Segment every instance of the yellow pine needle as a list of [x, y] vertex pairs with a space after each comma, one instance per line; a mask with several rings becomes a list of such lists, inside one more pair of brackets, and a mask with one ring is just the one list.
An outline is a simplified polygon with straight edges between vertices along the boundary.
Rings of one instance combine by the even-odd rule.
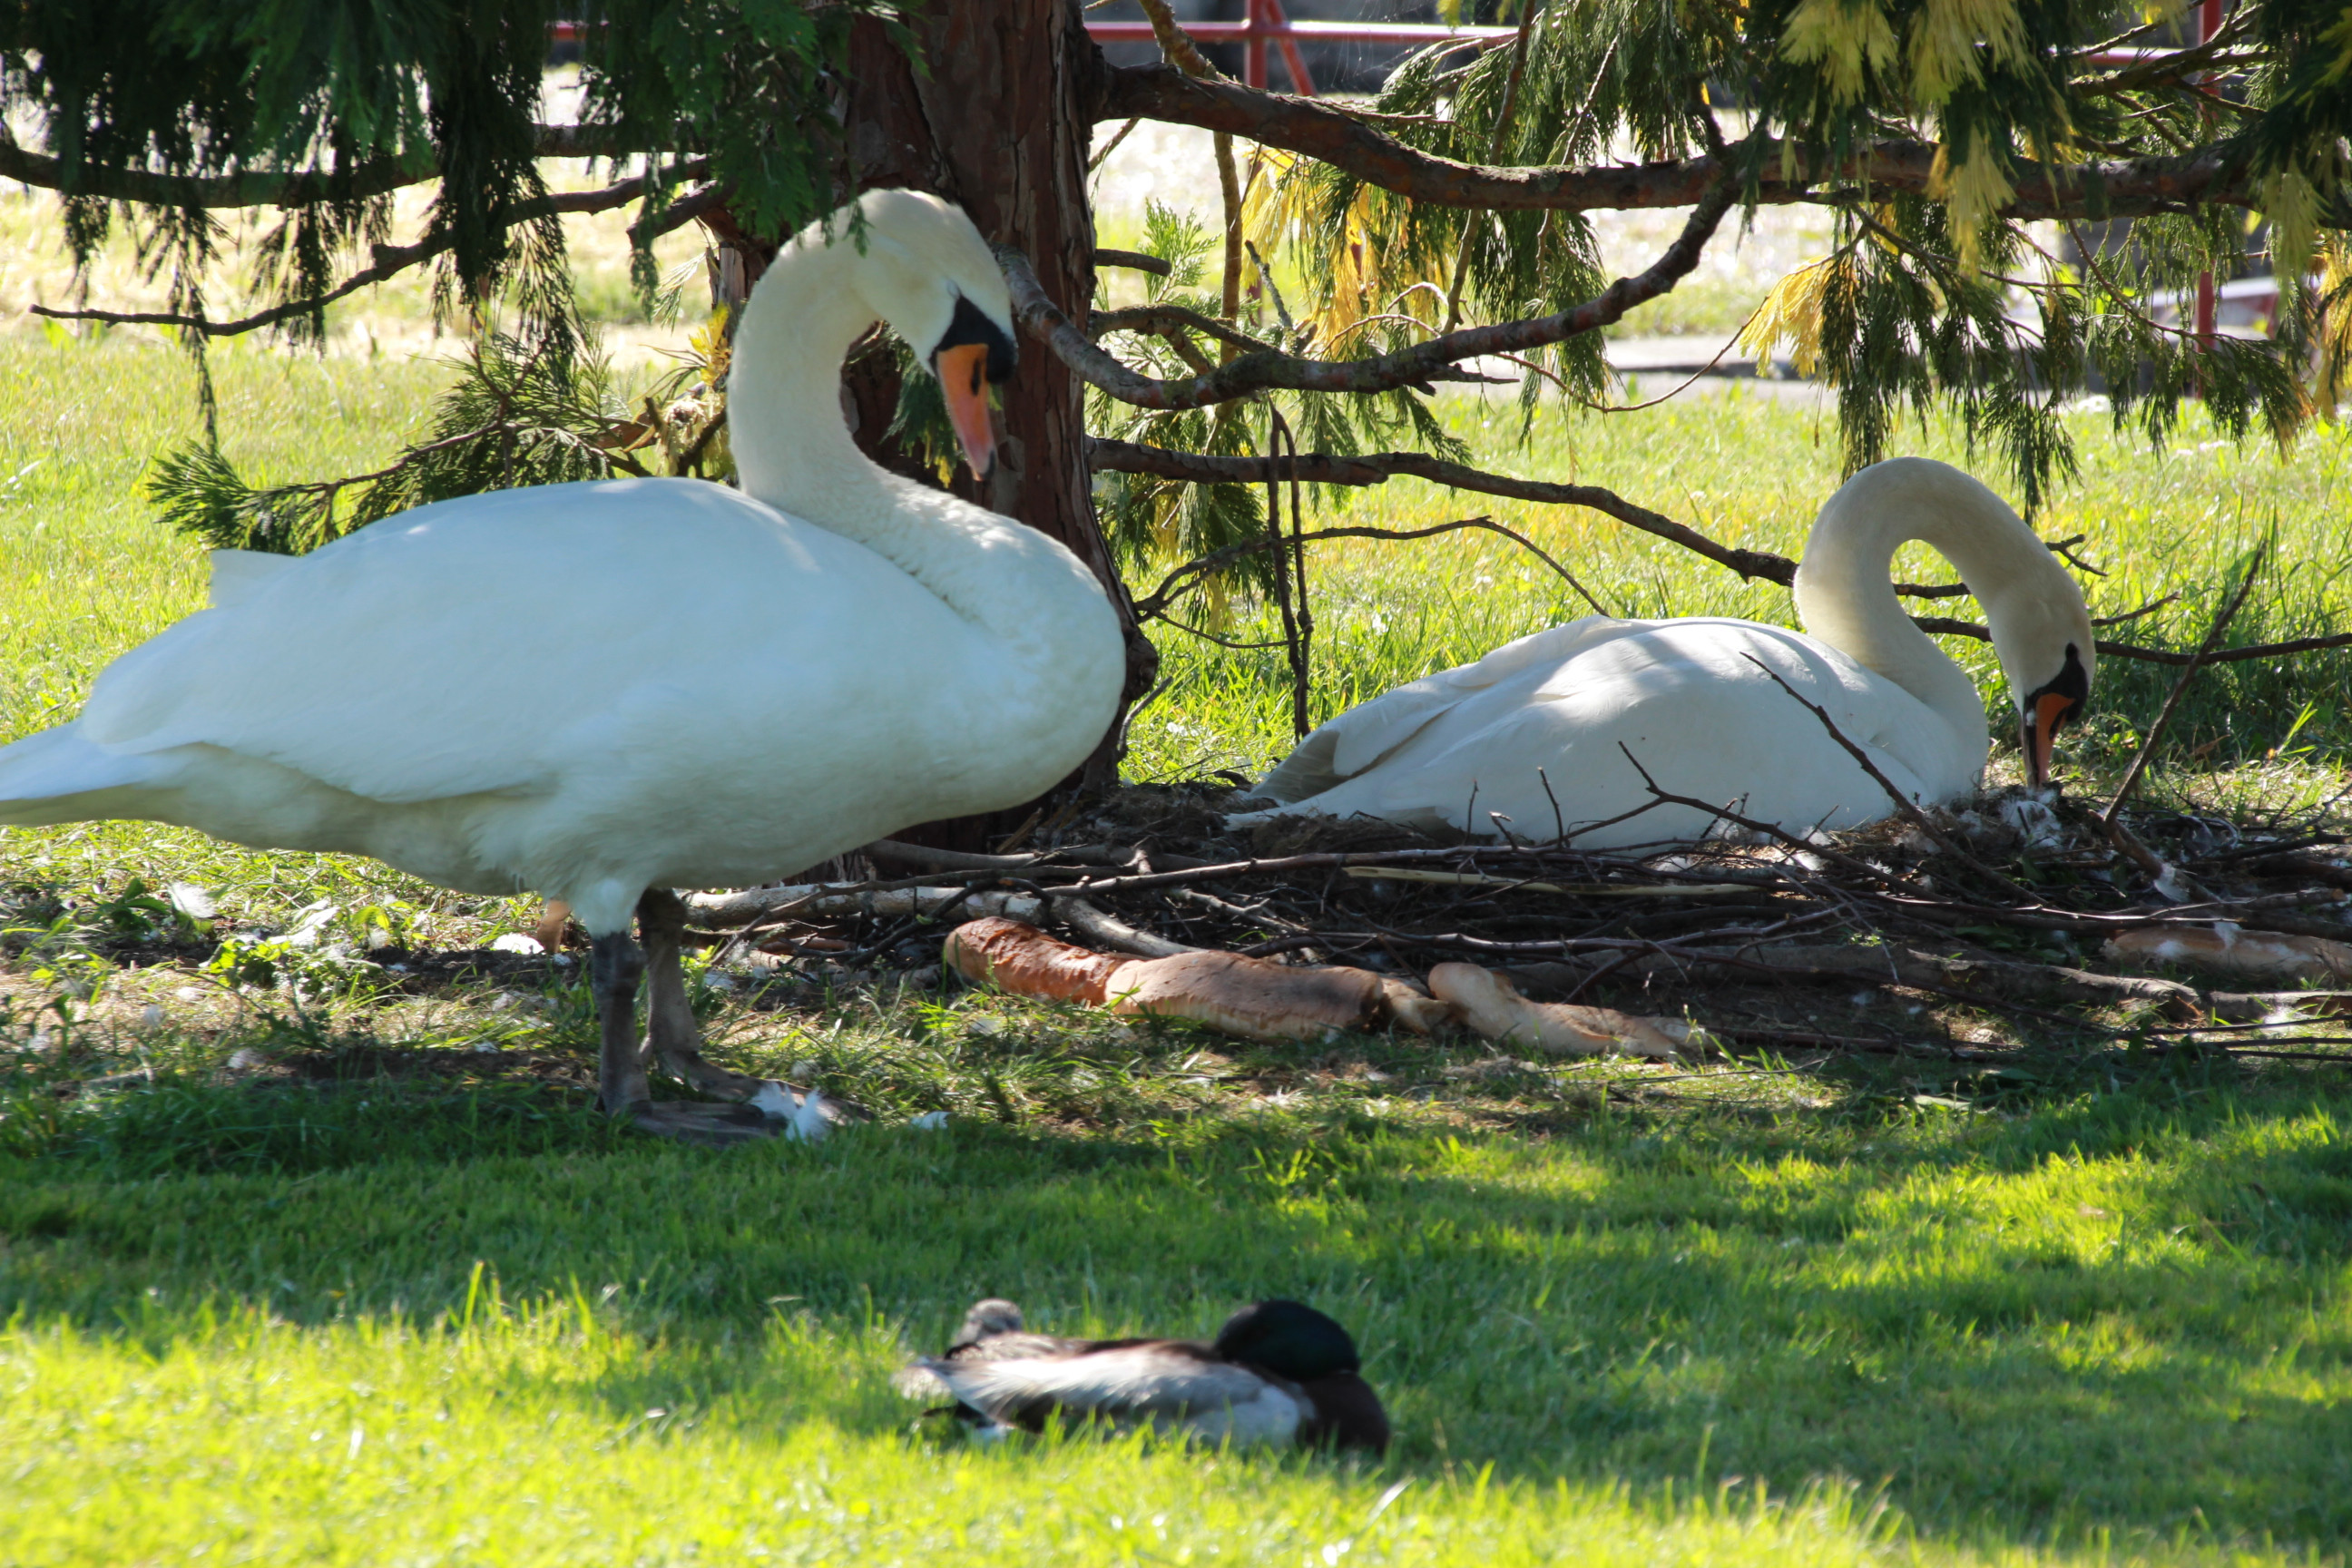
[[1811, 376], [1819, 364], [1823, 304], [1832, 287], [1852, 287], [1851, 264], [1841, 258], [1827, 258], [1801, 266], [1776, 283], [1738, 339], [1741, 350], [1756, 354], [1759, 374], [1768, 369], [1774, 349], [1784, 340], [1791, 344], [1791, 364], [1800, 375]]
[[2262, 210], [2271, 220], [2273, 271], [2282, 278], [2300, 278], [2309, 269], [2319, 231], [2320, 200], [2313, 181], [2291, 166], [2265, 177], [2262, 186]]
[[1893, 67], [1897, 56], [1897, 40], [1885, 15], [1875, 0], [1802, 0], [1785, 24], [1780, 44], [1781, 53], [1792, 62], [1822, 66], [1833, 99], [1840, 102], [1858, 101], [1863, 95], [1865, 71], [1884, 71]]
[[2340, 237], [2331, 236], [2320, 245], [2316, 259], [2320, 267], [2319, 298], [2334, 302], [2326, 309], [2318, 335], [2319, 358], [2314, 395], [2315, 405], [2333, 421], [2352, 380], [2352, 245]]
[[723, 303], [715, 307], [706, 323], [690, 334], [688, 343], [693, 360], [704, 372], [704, 380], [714, 384], [726, 370], [730, 360], [731, 349], [727, 329], [730, 313], [730, 307]]
[[2022, 23], [2011, 0], [1927, 0], [1911, 23], [1907, 51], [1915, 95], [1924, 104], [1941, 104], [1959, 87], [1982, 79], [1979, 47], [1987, 48], [1996, 62], [2011, 65], [2023, 62], [2031, 53]]
[[1949, 143], [1939, 145], [1931, 171], [1927, 194], [1945, 202], [1960, 266], [1972, 272], [1977, 267], [1980, 247], [1980, 226], [1984, 220], [2005, 206], [2016, 195], [2008, 177], [2003, 155], [1979, 137], [1957, 170], [1951, 165]]

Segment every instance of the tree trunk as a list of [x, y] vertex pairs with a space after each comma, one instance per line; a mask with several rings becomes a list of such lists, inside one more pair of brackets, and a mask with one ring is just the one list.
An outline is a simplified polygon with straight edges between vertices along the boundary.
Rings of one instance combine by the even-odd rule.
[[[961, 205], [989, 240], [1019, 247], [1029, 258], [1048, 295], [1082, 323], [1092, 297], [1094, 233], [1085, 168], [1103, 63], [1085, 31], [1080, 0], [932, 0], [915, 24], [927, 72], [919, 76], [876, 23], [860, 23], [854, 37], [845, 119], [856, 188], [899, 185], [929, 190]], [[1151, 685], [1158, 656], [1138, 628], [1095, 512], [1086, 457], [1082, 384], [1040, 342], [1022, 343], [1019, 373], [1004, 389], [996, 469], [980, 489], [960, 472], [957, 491], [1057, 539], [1091, 566], [1118, 607], [1128, 634], [1128, 675], [1121, 711]], [[1106, 786], [1115, 779], [1118, 721], [1086, 765], [1041, 801], [979, 816], [919, 826], [894, 837], [939, 847], [982, 849], [1080, 788]], [[854, 367], [849, 384], [861, 441], [887, 466], [899, 466], [904, 455], [877, 450], [897, 395], [884, 359]]]

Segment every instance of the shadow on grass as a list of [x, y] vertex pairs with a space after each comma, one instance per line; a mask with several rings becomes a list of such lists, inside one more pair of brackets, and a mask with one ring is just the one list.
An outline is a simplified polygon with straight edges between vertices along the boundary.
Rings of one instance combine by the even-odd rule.
[[0, 1310], [127, 1333], [160, 1351], [232, 1302], [299, 1323], [393, 1310], [424, 1321], [461, 1308], [481, 1260], [510, 1302], [583, 1301], [661, 1350], [633, 1372], [585, 1382], [514, 1372], [630, 1423], [656, 1407], [759, 1428], [807, 1418], [883, 1431], [913, 1418], [883, 1385], [899, 1341], [931, 1346], [977, 1295], [1012, 1295], [1050, 1331], [1206, 1333], [1237, 1302], [1279, 1293], [1314, 1300], [1352, 1328], [1402, 1431], [1397, 1466], [1495, 1465], [1499, 1475], [1660, 1485], [1741, 1475], [1787, 1493], [1822, 1475], [1876, 1484], [1923, 1530], [2018, 1541], [2111, 1528], [2136, 1536], [2200, 1529], [2316, 1542], [2352, 1531], [2352, 1326], [2341, 1295], [2352, 1248], [2352, 1153], [2336, 1130], [2340, 1102], [2309, 1081], [2236, 1084], [2186, 1070], [2014, 1118], [1752, 1120], [1605, 1112], [1549, 1141], [1478, 1137], [1358, 1113], [1193, 1121], [1118, 1139], [962, 1125], [940, 1134], [889, 1127], [717, 1154], [628, 1141], [578, 1115], [473, 1089], [474, 1109], [344, 1089], [255, 1113], [256, 1095], [134, 1096], [64, 1156], [0, 1168]]

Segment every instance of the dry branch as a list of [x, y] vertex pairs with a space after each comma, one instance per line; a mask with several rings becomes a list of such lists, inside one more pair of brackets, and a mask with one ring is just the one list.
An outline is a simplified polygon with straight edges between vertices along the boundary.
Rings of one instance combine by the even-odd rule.
[[1761, 660], [1743, 653], [1744, 658], [1816, 718], [1830, 736], [1881, 789], [1895, 806], [1896, 815], [1955, 860], [2016, 898], [2030, 899], [2033, 896], [2007, 877], [1985, 866], [1950, 837], [1885, 774], [1861, 746], [1845, 735], [1822, 705], [1811, 702]]
[[933, 918], [951, 912], [962, 917], [989, 914], [1030, 922], [1048, 916], [1046, 899], [1026, 892], [978, 891], [969, 887], [922, 885], [864, 890], [856, 885], [803, 884], [766, 888], [730, 893], [695, 893], [683, 900], [691, 923], [702, 929], [725, 929], [767, 919], [793, 918], [808, 920], [919, 916]]
[[1754, 897], [1759, 890], [1753, 884], [1738, 882], [1654, 884], [1601, 882], [1582, 884], [1561, 884], [1544, 880], [1497, 876], [1487, 873], [1427, 869], [1406, 867], [1376, 867], [1352, 866], [1342, 868], [1349, 879], [1417, 882], [1447, 886], [1489, 888], [1507, 890], [1604, 899], [1715, 898], [1729, 895]]
[[1796, 855], [1811, 855], [1879, 887], [1899, 889], [1909, 885], [1902, 877], [1832, 847], [1789, 833], [1778, 825], [1746, 816], [1720, 804], [1665, 792], [1630, 750], [1621, 742], [1618, 748], [1643, 780], [1647, 791], [1658, 803], [1685, 805], [1744, 829], [1761, 839], [1780, 844]]
[[[1669, 956], [1654, 953], [1636, 957], [1622, 967], [1636, 977], [1677, 977], [1693, 966], [1731, 967], [1786, 979], [1843, 984], [1863, 983], [1989, 993], [2008, 1000], [2084, 1003], [2097, 1005], [2150, 1005], [2176, 1018], [2193, 1019], [2205, 1014], [2205, 1001], [2192, 986], [2164, 979], [2109, 975], [2075, 968], [2006, 959], [1950, 957], [1900, 944], [1864, 947], [1822, 943], [1790, 943], [1727, 948], [1718, 952], [1683, 943]], [[1583, 982], [1591, 972], [1572, 964], [1550, 963], [1516, 967], [1509, 973], [1531, 991], [1565, 990]]]
[[[2099, 638], [2095, 645], [2099, 654], [2176, 667], [2186, 667], [2193, 662], [2214, 664], [2284, 657], [2352, 646], [2352, 631], [2213, 651], [2199, 661], [2192, 653], [2151, 648]], [[1946, 618], [1914, 616], [1915, 624], [1930, 634], [1964, 636], [1979, 641], [1990, 641], [1990, 632], [1981, 625]]]
[[1481, 530], [1503, 535], [1541, 560], [1575, 590], [1599, 615], [1608, 613], [1565, 565], [1519, 532], [1483, 515], [1415, 530], [1390, 530], [1363, 526], [1347, 526], [1303, 532], [1283, 540], [1271, 536], [1244, 542], [1175, 567], [1152, 592], [1135, 601], [1138, 619], [1164, 618], [1167, 606], [1177, 597], [1200, 585], [1209, 574], [1256, 552], [1329, 539], [1350, 538], [1410, 541], [1465, 530]]
[[[107, 323], [167, 325], [213, 337], [231, 336], [259, 330], [312, 313], [359, 290], [374, 285], [454, 248], [456, 236], [445, 233], [405, 247], [376, 246], [372, 249], [372, 264], [321, 295], [285, 302], [227, 322], [175, 312], [112, 311], [100, 309], [58, 309], [37, 303], [29, 307], [31, 314], [60, 320], [94, 321]], [[593, 191], [554, 194], [516, 205], [505, 216], [509, 225], [551, 216], [603, 212], [641, 198], [647, 189], [647, 180], [640, 175]], [[724, 198], [718, 187], [705, 187], [664, 207], [646, 232], [656, 236], [684, 225]], [[667, 171], [662, 178], [666, 184], [700, 178], [708, 172], [707, 160], [698, 159]]]
[[[1136, 117], [1192, 125], [1314, 157], [1382, 188], [1431, 205], [1508, 211], [1677, 207], [1696, 204], [1724, 181], [1755, 169], [1754, 200], [1766, 205], [1822, 200], [1822, 185], [1853, 184], [1879, 190], [1927, 194], [1935, 184], [1937, 147], [1924, 142], [1889, 141], [1873, 144], [1850, 156], [1817, 162], [1769, 138], [1741, 155], [1596, 167], [1475, 165], [1421, 152], [1333, 107], [1219, 81], [1192, 80], [1167, 66], [1111, 68], [1097, 116], [1107, 121]], [[2001, 216], [2025, 220], [2066, 216], [2120, 217], [2178, 211], [2200, 203], [2251, 206], [2260, 198], [2248, 162], [2228, 151], [2101, 163], [2052, 164], [2013, 156], [2015, 195]]]
[[1010, 993], [1108, 1006], [1121, 1015], [1191, 1019], [1243, 1037], [1265, 1042], [1321, 1039], [1339, 1030], [1376, 1026], [1384, 1012], [1385, 994], [1380, 977], [1357, 968], [1293, 968], [1224, 952], [1189, 951], [1157, 959], [1122, 960], [1062, 943], [1029, 924], [1005, 919], [982, 919], [957, 928], [943, 947], [942, 961], [974, 984], [992, 984]]
[[2202, 642], [2188, 660], [2111, 799], [2096, 817], [2103, 830], [2114, 838], [2120, 833], [2118, 812], [2138, 781], [2167, 729], [2178, 705], [2200, 666], [2206, 662], [2252, 585], [2262, 563], [2263, 548], [2258, 547], [2232, 596], [2213, 622]]
[[1682, 1020], [1632, 1016], [1609, 1008], [1532, 1002], [1519, 994], [1508, 977], [1477, 965], [1456, 963], [1437, 964], [1430, 972], [1429, 984], [1435, 998], [1452, 1005], [1474, 1031], [1488, 1039], [1556, 1054], [1590, 1055], [1622, 1052], [1664, 1060], [1698, 1041], [1696, 1032]]
[[1097, 267], [1115, 267], [1141, 271], [1162, 278], [1172, 276], [1172, 265], [1165, 259], [1142, 253], [1109, 247], [1097, 247], [1092, 254], [1093, 264]]
[[1358, 456], [1302, 455], [1278, 464], [1265, 457], [1200, 454], [1105, 438], [1091, 438], [1087, 445], [1089, 465], [1097, 471], [1137, 472], [1198, 482], [1263, 482], [1271, 471], [1306, 482], [1359, 487], [1381, 484], [1398, 476], [1418, 478], [1452, 488], [1544, 504], [1584, 506], [1688, 549], [1748, 577], [1759, 577], [1786, 585], [1792, 583], [1797, 563], [1783, 555], [1726, 546], [1664, 515], [1631, 502], [1604, 487], [1532, 480], [1485, 471], [1416, 452], [1392, 452]]
[[865, 847], [864, 852], [873, 858], [935, 870], [1024, 872], [1051, 860], [1075, 861], [1084, 864], [1126, 867], [1134, 863], [1134, 851], [1117, 851], [1108, 846], [1091, 845], [1060, 847], [1045, 852], [992, 855], [950, 850], [883, 838]]
[[1015, 314], [1070, 368], [1090, 384], [1133, 405], [1155, 409], [1201, 408], [1273, 388], [1337, 393], [1371, 393], [1418, 386], [1462, 375], [1457, 361], [1544, 347], [1612, 324], [1633, 309], [1669, 292], [1693, 268], [1734, 199], [1734, 186], [1727, 182], [1709, 190], [1699, 201], [1678, 238], [1642, 274], [1615, 280], [1601, 296], [1557, 314], [1459, 331], [1428, 340], [1407, 350], [1355, 361], [1319, 361], [1263, 350], [1242, 355], [1201, 376], [1168, 381], [1141, 374], [1100, 349], [1048, 299], [1023, 253], [1008, 246], [995, 247], [1012, 289]]
[[1097, 338], [1112, 331], [1134, 331], [1162, 335], [1187, 330], [1208, 335], [1231, 347], [1248, 352], [1279, 352], [1276, 346], [1219, 321], [1179, 306], [1160, 304], [1093, 311], [1088, 318], [1089, 331]]
[[2206, 929], [2153, 926], [2124, 931], [2110, 939], [2102, 951], [2108, 959], [2129, 965], [2175, 964], [2202, 972], [2245, 979], [2274, 981], [2312, 980], [2339, 984], [2352, 981], [2352, 945], [2323, 938], [2243, 931], [2224, 921]]

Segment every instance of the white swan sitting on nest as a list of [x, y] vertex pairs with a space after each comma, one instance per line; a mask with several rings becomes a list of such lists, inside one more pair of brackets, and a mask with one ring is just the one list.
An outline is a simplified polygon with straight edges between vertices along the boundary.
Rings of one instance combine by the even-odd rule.
[[301, 558], [215, 552], [213, 602], [102, 671], [80, 718], [0, 750], [0, 824], [128, 817], [178, 823], [256, 847], [362, 852], [445, 886], [478, 893], [538, 892], [567, 902], [593, 938], [605, 1109], [669, 1131], [702, 1131], [691, 1106], [651, 1109], [632, 1015], [645, 960], [626, 929], [638, 911], [652, 961], [648, 1044], [682, 1077], [740, 1099], [761, 1088], [703, 1060], [677, 960], [683, 910], [668, 888], [749, 885], [786, 874], [913, 823], [1004, 807], [1035, 796], [1082, 762], [1109, 727], [1124, 675], [1123, 638], [1089, 569], [1045, 534], [879, 469], [852, 442], [838, 403], [843, 353], [879, 317], [935, 366], [973, 469], [985, 473], [992, 450], [983, 380], [1009, 375], [1014, 356], [1008, 291], [992, 254], [964, 214], [926, 195], [878, 191], [863, 196], [864, 245], [849, 240], [845, 213], [803, 231], [777, 258], [747, 305], [735, 347], [729, 419], [742, 490], [689, 479], [572, 484], [467, 497], [391, 518]]
[[2011, 509], [1980, 482], [1940, 461], [1898, 458], [1858, 472], [1826, 504], [1811, 530], [1794, 589], [1806, 636], [1750, 621], [1706, 616], [1639, 622], [1594, 615], [1513, 641], [1476, 661], [1392, 689], [1322, 724], [1250, 793], [1279, 804], [1232, 820], [1303, 814], [1370, 817], [1494, 836], [1499, 821], [1519, 837], [1552, 839], [1562, 821], [1581, 846], [1601, 847], [1704, 837], [1715, 820], [1692, 807], [1664, 805], [1611, 824], [1653, 800], [1627, 752], [1666, 792], [1719, 804], [1794, 833], [1865, 824], [1893, 812], [1885, 793], [1765, 668], [1826, 711], [1915, 802], [1950, 802], [1977, 787], [1990, 748], [1982, 703], [1970, 679], [1905, 615], [1890, 584], [1891, 558], [1902, 542], [1920, 539], [1949, 559], [1980, 603], [2021, 719], [2022, 746], [2032, 784], [2046, 782], [2053, 734], [2087, 700], [2096, 652], [2082, 592]]

